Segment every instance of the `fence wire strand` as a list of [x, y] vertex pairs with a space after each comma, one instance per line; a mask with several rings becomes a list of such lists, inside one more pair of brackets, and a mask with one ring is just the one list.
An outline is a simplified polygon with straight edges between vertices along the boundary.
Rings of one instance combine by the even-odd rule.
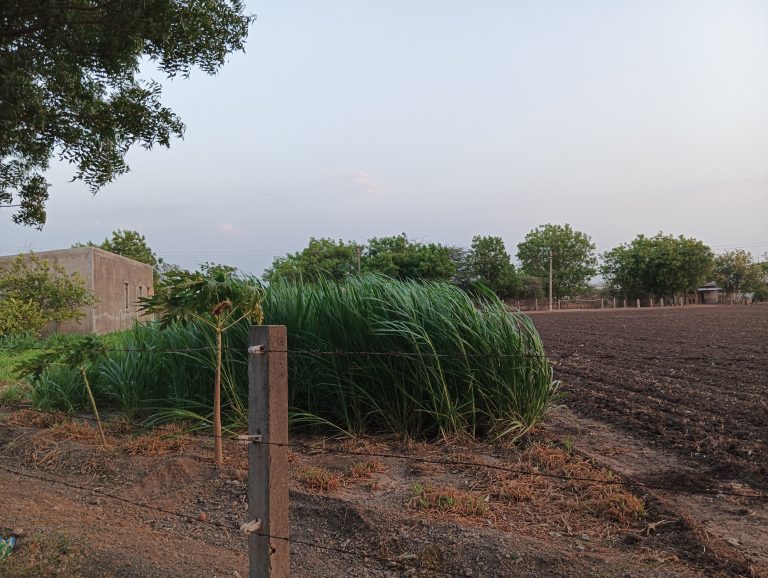
[[[720, 495], [764, 501], [768, 500], [768, 496], [764, 494], [750, 494], [723, 489], [690, 487], [655, 484], [618, 479], [610, 480], [581, 476], [572, 476], [527, 469], [514, 468], [493, 464], [465, 460], [445, 459], [437, 459], [387, 452], [359, 451], [328, 447], [311, 443], [295, 442], [283, 443], [262, 441], [255, 443], [291, 449], [299, 449], [312, 452], [360, 457], [374, 457], [400, 460], [446, 466], [471, 467], [479, 467], [520, 476], [548, 478], [564, 481], [591, 483], [608, 486], [620, 486], [638, 490], [653, 490], [666, 491], [688, 495]], [[218, 436], [214, 434], [201, 431], [198, 426], [179, 432], [165, 434], [161, 439], [171, 439], [187, 435], [214, 439], [218, 438], [242, 443], [243, 449], [247, 449], [249, 443], [238, 439], [238, 434], [230, 429], [230, 435]], [[90, 416], [76, 415], [36, 409], [25, 405], [0, 405], [0, 407], [26, 410], [47, 415], [53, 415], [67, 419], [82, 420], [97, 422], [96, 418]], [[125, 425], [126, 421], [120, 420], [102, 419], [100, 423]], [[130, 437], [130, 433], [106, 432], [113, 437]]]
[[[537, 358], [557, 361], [573, 358], [612, 359], [625, 359], [616, 353], [586, 353], [577, 349], [560, 353], [539, 353], [523, 352], [509, 353], [491, 352], [469, 353], [460, 351], [445, 353], [430, 351], [344, 351], [301, 349], [290, 349], [288, 350], [271, 350], [270, 353], [286, 353], [290, 356], [343, 357], [383, 357], [421, 359], [427, 358], [465, 358], [469, 359], [500, 358]], [[703, 355], [633, 355], [633, 359], [648, 361], [716, 361], [739, 362], [759, 361], [763, 356], [756, 354], [742, 357]], [[193, 348], [111, 348], [100, 349], [105, 353], [141, 353], [164, 354], [185, 354], [191, 352], [216, 352], [216, 346], [205, 346]], [[39, 346], [29, 347], [0, 345], [0, 351], [18, 352], [31, 351], [62, 353], [73, 351], [74, 347], [43, 347]], [[235, 352], [245, 355], [247, 349], [239, 347], [223, 347], [222, 351]]]
[[[186, 520], [208, 525], [233, 533], [241, 534], [240, 529], [212, 520], [202, 520], [198, 517], [147, 503], [134, 501], [127, 498], [78, 485], [67, 482], [63, 480], [16, 470], [0, 465], [0, 470], [10, 474], [55, 484], [71, 489], [75, 489], [105, 498], [114, 500], [137, 507], [170, 515]], [[398, 559], [384, 557], [374, 554], [328, 546], [305, 540], [290, 537], [274, 535], [262, 532], [254, 532], [253, 535], [284, 541], [291, 543], [361, 558], [370, 559], [389, 564], [394, 564], [404, 568], [411, 568], [430, 572], [434, 574], [459, 577], [464, 575], [458, 573], [410, 564]]]

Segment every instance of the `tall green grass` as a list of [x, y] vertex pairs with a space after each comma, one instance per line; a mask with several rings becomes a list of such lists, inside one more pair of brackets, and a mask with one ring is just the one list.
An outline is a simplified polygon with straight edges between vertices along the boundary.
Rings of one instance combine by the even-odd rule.
[[[511, 312], [490, 293], [473, 300], [450, 284], [401, 281], [369, 275], [341, 283], [325, 282], [306, 284], [275, 283], [267, 289], [264, 302], [265, 323], [287, 325], [289, 344], [289, 388], [291, 417], [294, 427], [314, 427], [349, 435], [377, 432], [420, 437], [433, 437], [469, 433], [476, 436], [518, 436], [539, 423], [557, 387], [537, 333], [527, 317]], [[115, 351], [89, 370], [97, 398], [125, 411], [158, 419], [196, 415], [205, 420], [210, 413], [214, 367], [214, 334], [200, 324], [173, 325], [166, 329], [153, 325], [140, 325], [111, 339], [113, 347], [134, 351]], [[230, 424], [244, 424], [247, 413], [247, 324], [243, 323], [225, 334], [223, 410]], [[73, 407], [83, 404], [82, 395], [72, 391], [73, 370], [51, 367], [34, 386], [34, 400], [42, 407]], [[168, 351], [201, 348], [205, 351]]]

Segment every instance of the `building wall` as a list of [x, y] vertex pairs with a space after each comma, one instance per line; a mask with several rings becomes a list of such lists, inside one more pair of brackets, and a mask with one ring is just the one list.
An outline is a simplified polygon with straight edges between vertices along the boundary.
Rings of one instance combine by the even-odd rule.
[[94, 293], [98, 300], [94, 313], [94, 331], [98, 334], [112, 332], [131, 327], [134, 321], [141, 317], [138, 306], [138, 298], [150, 296], [153, 292], [153, 270], [151, 266], [95, 248], [93, 254], [93, 269]]
[[[138, 297], [151, 295], [153, 291], [153, 270], [151, 266], [93, 247], [83, 247], [34, 253], [37, 257], [63, 267], [68, 274], [77, 273], [84, 278], [86, 288], [92, 292], [97, 300], [95, 306], [81, 308], [85, 316], [78, 321], [66, 321], [58, 327], [51, 326], [46, 328], [46, 332], [57, 331], [64, 333], [86, 334], [93, 333], [101, 334], [128, 328], [140, 317], [137, 304]], [[16, 256], [0, 256], [0, 267], [5, 263], [16, 258]]]

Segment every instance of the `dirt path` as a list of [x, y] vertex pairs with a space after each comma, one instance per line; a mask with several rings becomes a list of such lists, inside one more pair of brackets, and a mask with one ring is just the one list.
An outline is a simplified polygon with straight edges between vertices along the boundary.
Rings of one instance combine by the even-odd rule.
[[[669, 522], [683, 522], [695, 533], [715, 565], [721, 565], [738, 573], [750, 576], [768, 576], [768, 501], [717, 494], [713, 495], [646, 489], [671, 515]], [[696, 477], [698, 471], [696, 462], [683, 460], [672, 452], [650, 446], [606, 424], [578, 416], [566, 408], [559, 408], [551, 415], [549, 426], [558, 436], [566, 436], [574, 440], [574, 449], [587, 457], [607, 466], [630, 480], [651, 485], [685, 486], [687, 480]], [[726, 484], [721, 489], [727, 492], [749, 493], [749, 489], [737, 484]]]

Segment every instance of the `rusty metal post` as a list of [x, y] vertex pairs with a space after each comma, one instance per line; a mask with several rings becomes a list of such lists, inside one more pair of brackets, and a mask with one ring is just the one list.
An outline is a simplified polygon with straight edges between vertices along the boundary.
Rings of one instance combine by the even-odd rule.
[[249, 442], [248, 511], [250, 520], [243, 530], [249, 533], [249, 578], [288, 578], [290, 573], [290, 558], [288, 507], [289, 498], [288, 483], [288, 391], [287, 331], [285, 326], [252, 326], [250, 332], [249, 363], [249, 399], [248, 422]]

